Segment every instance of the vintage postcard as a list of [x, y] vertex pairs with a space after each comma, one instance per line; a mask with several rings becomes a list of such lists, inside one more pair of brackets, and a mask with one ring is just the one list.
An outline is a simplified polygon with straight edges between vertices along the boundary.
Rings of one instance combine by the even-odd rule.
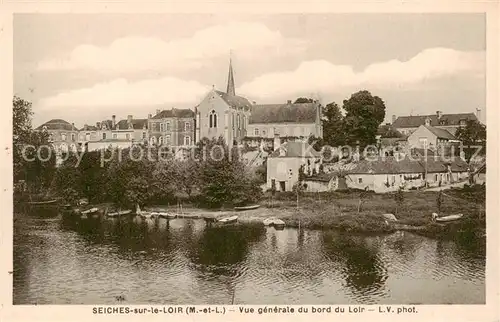
[[239, 4], [219, 11], [216, 6], [184, 6], [184, 12], [134, 10], [139, 4], [128, 7], [77, 7], [69, 10], [8, 4], [0, 22], [2, 67], [1, 91], [3, 124], [2, 155], [2, 286], [0, 317], [2, 321], [118, 319], [325, 319], [364, 319], [498, 321], [498, 169], [498, 5], [494, 2], [445, 8], [438, 5], [409, 9], [403, 6], [353, 7], [346, 11], [312, 5], [286, 11]]

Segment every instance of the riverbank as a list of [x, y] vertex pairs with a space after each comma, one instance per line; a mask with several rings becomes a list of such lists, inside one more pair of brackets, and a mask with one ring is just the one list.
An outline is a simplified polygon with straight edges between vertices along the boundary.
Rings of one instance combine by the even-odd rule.
[[[298, 207], [295, 193], [278, 194], [273, 198], [269, 195], [260, 202], [261, 208], [245, 211], [235, 211], [231, 209], [211, 210], [201, 209], [187, 205], [181, 209], [177, 207], [155, 206], [145, 208], [151, 211], [157, 211], [178, 212], [182, 217], [193, 218], [216, 218], [237, 215], [239, 223], [261, 223], [264, 219], [274, 217], [283, 220], [288, 227], [298, 227], [310, 229], [334, 229], [347, 232], [360, 233], [388, 233], [398, 230], [411, 231], [416, 233], [435, 237], [450, 236], [454, 234], [465, 232], [472, 232], [477, 235], [484, 235], [485, 228], [484, 194], [483, 187], [471, 189], [454, 189], [446, 191], [442, 198], [439, 212], [437, 202], [439, 191], [411, 191], [403, 193], [403, 201], [397, 205], [394, 198], [394, 194], [378, 194], [370, 193], [361, 195], [357, 192], [351, 192], [307, 193], [300, 196]], [[441, 224], [432, 222], [432, 216], [434, 212], [442, 216], [460, 213], [464, 214], [463, 220], [453, 223]], [[396, 215], [397, 221], [388, 221], [383, 215], [388, 213]]]

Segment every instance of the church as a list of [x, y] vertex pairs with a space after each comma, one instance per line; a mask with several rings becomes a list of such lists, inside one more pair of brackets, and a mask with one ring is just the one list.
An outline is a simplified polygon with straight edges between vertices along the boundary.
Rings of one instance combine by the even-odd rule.
[[196, 122], [196, 143], [202, 138], [217, 138], [222, 136], [229, 146], [240, 144], [244, 138], [257, 140], [279, 138], [306, 139], [311, 136], [322, 137], [323, 132], [321, 123], [322, 113], [320, 104], [316, 101], [309, 103], [294, 103], [290, 100], [281, 104], [256, 104], [243, 97], [236, 94], [234, 74], [231, 60], [230, 59], [227, 86], [225, 93], [213, 88], [195, 108]]

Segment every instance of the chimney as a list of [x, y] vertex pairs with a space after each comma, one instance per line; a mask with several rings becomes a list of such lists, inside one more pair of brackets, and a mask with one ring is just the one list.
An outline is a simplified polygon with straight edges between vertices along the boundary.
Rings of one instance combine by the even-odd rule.
[[441, 119], [442, 115], [442, 111], [436, 111], [436, 113], [438, 120]]
[[114, 129], [116, 125], [116, 115], [112, 115], [112, 128]]
[[99, 130], [101, 126], [100, 127], [100, 122], [96, 122], [96, 126]]
[[156, 110], [156, 115], [160, 114], [161, 110], [159, 109]]
[[281, 145], [281, 139], [279, 134], [275, 134], [274, 137], [273, 150], [274, 150], [278, 149]]
[[287, 102], [288, 105], [291, 105], [292, 103], [291, 99], [290, 101], [289, 99]]
[[476, 116], [481, 123], [481, 110], [480, 108], [476, 108]]
[[132, 115], [128, 115], [127, 118], [127, 123], [131, 123], [132, 121], [133, 116]]
[[73, 131], [75, 127], [74, 123], [71, 123], [72, 127], [72, 129]]
[[151, 119], [152, 118], [152, 114], [148, 114], [148, 119]]
[[392, 122], [393, 124], [396, 120], [396, 115], [392, 115]]
[[430, 126], [431, 124], [431, 120], [428, 116], [425, 120], [425, 124], [426, 126]]

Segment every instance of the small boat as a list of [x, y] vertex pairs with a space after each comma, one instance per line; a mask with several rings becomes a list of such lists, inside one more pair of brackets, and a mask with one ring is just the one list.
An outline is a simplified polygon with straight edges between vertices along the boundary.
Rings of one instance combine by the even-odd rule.
[[87, 215], [96, 213], [100, 210], [98, 208], [94, 207], [95, 208], [91, 208], [87, 210], [81, 212], [82, 215]]
[[246, 206], [234, 207], [234, 210], [239, 211], [243, 211], [256, 209], [260, 207], [260, 205], [249, 205], [251, 206]]
[[235, 223], [237, 221], [238, 217], [239, 216], [232, 216], [223, 218], [217, 220], [217, 223], [226, 224]]
[[458, 220], [462, 218], [463, 216], [463, 214], [450, 215], [448, 216], [440, 217], [435, 213], [432, 214], [434, 220], [437, 222], [449, 222]]
[[130, 214], [133, 211], [129, 210], [122, 210], [124, 211], [119, 211], [108, 213], [107, 214], [108, 217], [119, 217]]
[[266, 226], [272, 226], [276, 229], [283, 229], [285, 226], [285, 222], [279, 218], [271, 217], [272, 218], [267, 218], [263, 220], [263, 224]]
[[276, 219], [273, 223], [273, 225], [275, 229], [279, 229], [280, 230], [285, 228], [285, 223], [284, 221], [280, 219]]
[[28, 205], [33, 206], [43, 206], [50, 205], [54, 205], [59, 201], [56, 199], [52, 199], [54, 200], [37, 201], [31, 201], [27, 202]]
[[164, 212], [160, 212], [159, 215], [160, 218], [173, 219], [174, 219], [178, 216], [176, 214]]
[[149, 219], [153, 217], [151, 212], [146, 212], [141, 210], [138, 204], [136, 207], [136, 214], [145, 219]]

